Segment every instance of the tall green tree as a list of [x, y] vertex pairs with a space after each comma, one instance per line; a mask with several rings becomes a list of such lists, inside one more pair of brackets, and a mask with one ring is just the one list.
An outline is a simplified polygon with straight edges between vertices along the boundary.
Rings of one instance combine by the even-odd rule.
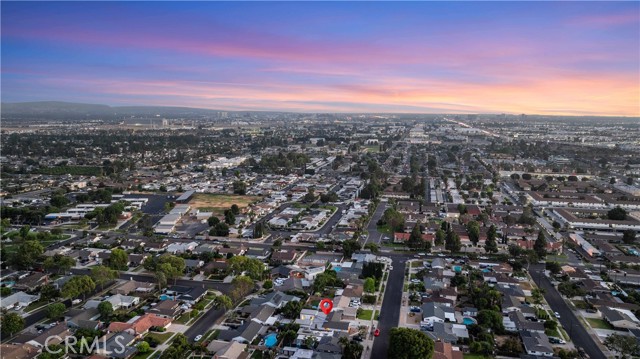
[[636, 231], [630, 229], [625, 231], [624, 230], [622, 239], [625, 244], [632, 244], [635, 242], [636, 238]]
[[46, 258], [43, 264], [44, 268], [50, 271], [55, 270], [58, 274], [66, 272], [76, 264], [76, 259], [71, 257], [60, 255], [62, 254], [57, 254]]
[[61, 292], [62, 296], [66, 298], [76, 298], [82, 295], [84, 299], [84, 297], [95, 289], [95, 284], [91, 278], [91, 277], [85, 275], [73, 277], [62, 286]]
[[375, 291], [375, 280], [372, 278], [366, 278], [364, 282], [363, 287], [364, 291], [368, 293], [374, 293]]
[[480, 229], [479, 225], [477, 221], [471, 221], [469, 222], [468, 222], [466, 227], [469, 238], [475, 247], [479, 241], [480, 235]]
[[449, 231], [446, 238], [445, 245], [445, 249], [451, 251], [452, 253], [457, 252], [459, 252], [461, 248], [461, 243], [460, 238], [457, 233], [453, 232], [454, 231]]
[[112, 314], [113, 316], [114, 309], [112, 303], [108, 301], [103, 301], [98, 305], [97, 309], [100, 314], [101, 318], [104, 320], [109, 320]]
[[122, 249], [114, 248], [111, 252], [108, 262], [109, 268], [116, 270], [127, 270], [129, 261], [128, 253]]
[[631, 357], [640, 356], [640, 344], [635, 337], [616, 333], [615, 334], [611, 334], [605, 339], [604, 344], [609, 350], [617, 352], [621, 354], [623, 358]]
[[25, 320], [17, 313], [6, 313], [1, 318], [1, 327], [2, 333], [5, 337], [9, 337], [25, 328]]
[[417, 222], [412, 231], [408, 240], [408, 246], [413, 249], [420, 249], [424, 248], [424, 244], [425, 242], [422, 238], [422, 234], [420, 226], [420, 222]]
[[391, 328], [390, 333], [390, 343], [387, 355], [388, 358], [401, 359], [428, 359], [432, 357], [434, 349], [434, 345], [433, 340], [428, 337], [425, 333], [418, 330], [406, 328]]
[[20, 269], [30, 269], [43, 254], [44, 252], [44, 248], [39, 241], [35, 240], [24, 240], [19, 246], [17, 251], [15, 252], [11, 261], [14, 266]]
[[492, 225], [489, 229], [487, 233], [487, 238], [485, 242], [485, 246], [484, 248], [487, 253], [496, 253], [498, 252], [498, 248], [496, 238], [496, 229], [494, 225]]
[[47, 306], [46, 311], [47, 317], [50, 319], [55, 319], [59, 318], [65, 313], [66, 309], [66, 308], [65, 304], [61, 303], [54, 303]]
[[90, 276], [96, 284], [100, 286], [103, 291], [104, 285], [109, 282], [117, 278], [118, 278], [118, 271], [109, 268], [101, 265], [99, 266], [95, 266], [91, 268]]
[[542, 230], [539, 231], [539, 232], [533, 248], [535, 252], [538, 256], [539, 258], [543, 258], [546, 256], [547, 252], [547, 241], [545, 236]]

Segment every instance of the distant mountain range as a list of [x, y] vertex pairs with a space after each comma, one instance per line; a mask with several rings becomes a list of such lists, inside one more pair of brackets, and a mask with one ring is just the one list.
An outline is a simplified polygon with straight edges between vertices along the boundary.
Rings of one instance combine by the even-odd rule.
[[221, 111], [214, 110], [182, 107], [140, 106], [110, 106], [106, 105], [77, 103], [50, 101], [37, 102], [1, 103], [1, 113], [3, 118], [30, 118], [35, 116], [39, 117], [56, 118], [85, 118], [90, 117], [120, 118], [128, 116], [179, 116], [212, 115], [217, 114]]

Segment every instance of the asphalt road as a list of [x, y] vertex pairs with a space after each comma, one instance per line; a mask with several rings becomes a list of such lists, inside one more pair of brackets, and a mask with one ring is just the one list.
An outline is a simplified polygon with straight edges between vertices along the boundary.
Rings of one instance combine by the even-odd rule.
[[558, 312], [561, 318], [559, 320], [563, 328], [570, 336], [576, 347], [582, 347], [591, 358], [604, 358], [606, 357], [594, 340], [589, 334], [575, 315], [564, 301], [560, 294], [544, 274], [544, 265], [540, 264], [536, 264], [530, 266], [530, 274], [539, 287], [544, 289], [544, 296], [553, 311]]
[[389, 348], [390, 338], [390, 330], [398, 326], [400, 315], [404, 278], [405, 266], [407, 260], [406, 256], [389, 256], [394, 260], [392, 265], [394, 269], [390, 272], [386, 286], [383, 303], [380, 312], [378, 324], [380, 331], [379, 337], [375, 337], [371, 355], [371, 359], [384, 358], [388, 358], [387, 353]]
[[365, 245], [370, 239], [373, 243], [380, 244], [383, 236], [383, 233], [380, 233], [377, 229], [377, 223], [384, 213], [388, 206], [388, 202], [384, 201], [381, 201], [376, 209], [367, 226], [368, 235]]
[[193, 341], [197, 335], [204, 335], [214, 324], [218, 319], [226, 313], [226, 311], [222, 309], [214, 309], [213, 307], [203, 315], [185, 331], [185, 335], [189, 341]]

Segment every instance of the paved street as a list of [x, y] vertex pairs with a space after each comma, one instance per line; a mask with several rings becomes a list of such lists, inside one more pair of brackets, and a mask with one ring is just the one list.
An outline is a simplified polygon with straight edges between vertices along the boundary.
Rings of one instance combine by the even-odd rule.
[[398, 325], [400, 317], [400, 308], [401, 308], [405, 266], [407, 258], [403, 255], [384, 255], [393, 258], [392, 265], [394, 269], [390, 272], [380, 313], [378, 328], [380, 329], [380, 336], [375, 338], [371, 354], [371, 358], [375, 359], [380, 358], [387, 358], [387, 353], [389, 348], [390, 336], [390, 330]]
[[544, 296], [553, 311], [558, 312], [561, 317], [559, 320], [562, 326], [569, 335], [574, 343], [576, 347], [582, 347], [591, 358], [605, 358], [605, 355], [596, 343], [594, 338], [590, 335], [579, 320], [565, 302], [559, 293], [544, 274], [544, 264], [536, 264], [530, 266], [530, 273], [535, 282], [545, 291]]
[[197, 335], [204, 335], [207, 331], [213, 327], [216, 321], [227, 312], [223, 309], [215, 309], [212, 307], [203, 315], [184, 332], [185, 336], [191, 341], [193, 341]]

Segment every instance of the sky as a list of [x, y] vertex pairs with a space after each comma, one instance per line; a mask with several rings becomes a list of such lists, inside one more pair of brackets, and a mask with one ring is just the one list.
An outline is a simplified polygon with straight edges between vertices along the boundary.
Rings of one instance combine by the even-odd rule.
[[183, 106], [227, 110], [250, 110], [310, 112], [481, 113], [509, 113], [520, 114], [640, 116], [640, 2], [64, 2], [1, 2], [1, 98], [3, 102], [63, 101], [117, 105], [150, 105]]

